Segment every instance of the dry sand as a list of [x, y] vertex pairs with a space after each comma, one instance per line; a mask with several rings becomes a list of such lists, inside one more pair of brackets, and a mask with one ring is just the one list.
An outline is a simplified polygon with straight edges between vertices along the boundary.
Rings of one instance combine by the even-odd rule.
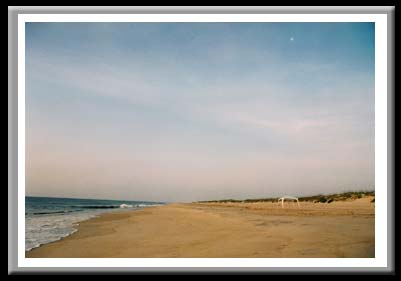
[[366, 197], [354, 201], [326, 203], [301, 203], [300, 209], [294, 205], [286, 205], [284, 209], [274, 203], [208, 203], [174, 204], [148, 208], [141, 210], [109, 213], [81, 223], [76, 233], [62, 240], [42, 246], [26, 253], [26, 257], [31, 258], [43, 257], [84, 258], [108, 257], [153, 258], [178, 257], [187, 258], [195, 257], [210, 258], [286, 258], [299, 257], [310, 258], [338, 257], [361, 258], [373, 258], [375, 245], [374, 212], [374, 203], [370, 203], [371, 198]]

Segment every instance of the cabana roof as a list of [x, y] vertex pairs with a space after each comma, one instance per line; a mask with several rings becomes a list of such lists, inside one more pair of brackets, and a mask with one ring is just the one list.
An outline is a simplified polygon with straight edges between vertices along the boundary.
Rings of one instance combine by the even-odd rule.
[[289, 199], [298, 200], [298, 198], [293, 196], [286, 196], [288, 195], [282, 197], [279, 199]]

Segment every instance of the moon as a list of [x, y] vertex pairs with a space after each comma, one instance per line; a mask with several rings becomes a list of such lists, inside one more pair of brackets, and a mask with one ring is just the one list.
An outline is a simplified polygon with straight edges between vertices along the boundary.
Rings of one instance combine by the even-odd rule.
[[290, 37], [290, 41], [294, 41], [294, 37]]

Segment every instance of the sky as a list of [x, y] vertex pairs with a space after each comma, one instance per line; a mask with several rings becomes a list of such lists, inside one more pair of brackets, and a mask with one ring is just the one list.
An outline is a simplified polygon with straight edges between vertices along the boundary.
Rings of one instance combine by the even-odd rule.
[[354, 190], [374, 190], [374, 23], [26, 23], [26, 195], [41, 196], [180, 202], [233, 198], [238, 199], [325, 194]]

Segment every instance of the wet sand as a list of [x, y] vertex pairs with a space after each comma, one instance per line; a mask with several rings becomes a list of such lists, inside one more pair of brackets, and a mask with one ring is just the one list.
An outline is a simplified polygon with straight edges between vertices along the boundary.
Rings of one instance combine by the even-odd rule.
[[301, 202], [301, 209], [294, 204], [286, 204], [284, 208], [275, 203], [207, 203], [173, 204], [147, 208], [140, 210], [108, 213], [81, 223], [77, 232], [62, 240], [41, 246], [26, 253], [27, 258], [147, 258], [166, 258], [170, 257], [191, 258], [339, 258], [374, 258], [374, 245], [374, 203], [370, 203], [371, 198], [367, 197], [351, 201], [326, 203], [311, 203]]

